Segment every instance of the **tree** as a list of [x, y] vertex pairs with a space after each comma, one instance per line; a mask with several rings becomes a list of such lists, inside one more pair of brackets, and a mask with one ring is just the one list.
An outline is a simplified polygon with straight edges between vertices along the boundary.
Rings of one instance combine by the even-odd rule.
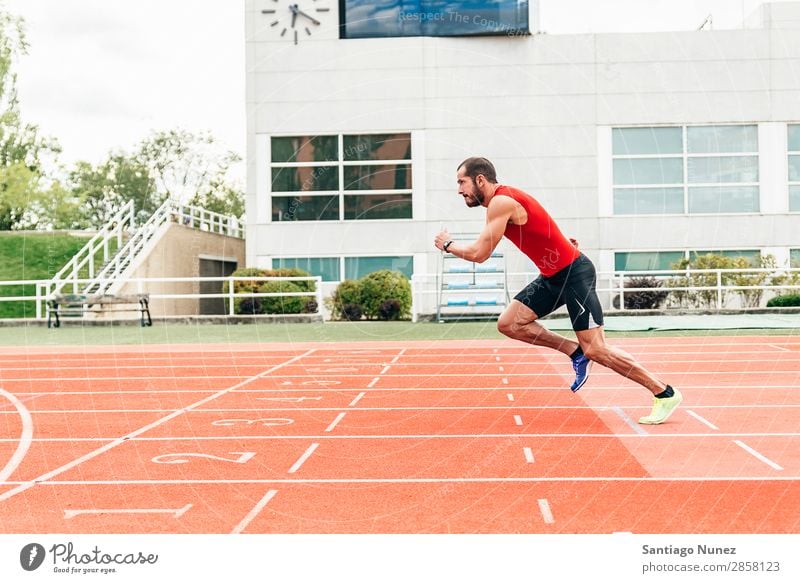
[[23, 20], [19, 17], [0, 10], [0, 230], [5, 230], [36, 227], [42, 218], [37, 211], [45, 201], [49, 183], [42, 168], [44, 159], [60, 152], [57, 141], [39, 136], [39, 126], [23, 122], [20, 115], [16, 84], [17, 78], [13, 68], [14, 61], [27, 52]]

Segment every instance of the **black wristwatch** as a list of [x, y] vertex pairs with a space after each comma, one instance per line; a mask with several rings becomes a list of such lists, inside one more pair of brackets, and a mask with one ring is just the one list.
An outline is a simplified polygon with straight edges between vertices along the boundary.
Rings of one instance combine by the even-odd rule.
[[449, 246], [453, 243], [453, 240], [447, 240], [443, 245], [443, 247], [442, 247], [445, 252], [449, 252], [448, 251]]

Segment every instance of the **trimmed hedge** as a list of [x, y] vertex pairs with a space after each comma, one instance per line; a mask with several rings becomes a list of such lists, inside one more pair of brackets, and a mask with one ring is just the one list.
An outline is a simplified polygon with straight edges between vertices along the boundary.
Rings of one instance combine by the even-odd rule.
[[[316, 312], [311, 308], [316, 305], [316, 299], [310, 296], [278, 296], [274, 297], [242, 298], [234, 298], [234, 314], [294, 314]], [[314, 280], [300, 281], [252, 281], [245, 280], [234, 282], [234, 293], [282, 293], [315, 292], [316, 286]], [[309, 277], [309, 273], [299, 269], [277, 269], [271, 270], [256, 268], [245, 268], [235, 271], [232, 275], [236, 277]], [[223, 293], [228, 293], [228, 281], [223, 283]]]
[[363, 316], [368, 319], [391, 320], [406, 319], [410, 318], [411, 308], [411, 289], [410, 282], [402, 272], [387, 270], [380, 270], [366, 275], [358, 280], [346, 280], [341, 282], [333, 293], [330, 299], [326, 301], [334, 319], [357, 320]]
[[767, 303], [767, 307], [793, 307], [800, 306], [800, 294], [794, 295], [782, 295], [771, 298]]

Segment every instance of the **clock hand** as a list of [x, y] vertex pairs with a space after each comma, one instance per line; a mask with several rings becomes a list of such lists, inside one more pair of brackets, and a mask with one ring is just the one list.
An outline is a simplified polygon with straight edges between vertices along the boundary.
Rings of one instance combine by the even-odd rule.
[[294, 28], [298, 14], [298, 6], [297, 4], [293, 4], [288, 6], [292, 14], [291, 25], [292, 28]]
[[296, 13], [309, 19], [312, 23], [316, 25], [320, 25], [320, 21], [319, 21], [311, 16], [300, 10], [299, 9], [296, 4], [295, 7], [295, 11]]

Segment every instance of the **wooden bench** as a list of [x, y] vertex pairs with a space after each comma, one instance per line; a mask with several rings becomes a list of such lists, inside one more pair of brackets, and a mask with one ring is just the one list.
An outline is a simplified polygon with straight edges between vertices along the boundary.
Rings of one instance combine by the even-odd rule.
[[[112, 295], [108, 294], [91, 295], [79, 294], [59, 294], [48, 300], [48, 328], [52, 327], [59, 328], [61, 317], [68, 317], [72, 316], [83, 317], [88, 313], [111, 312], [139, 312], [141, 326], [152, 326], [152, 321], [149, 309], [149, 294]], [[93, 306], [99, 306], [99, 311], [93, 310]]]

